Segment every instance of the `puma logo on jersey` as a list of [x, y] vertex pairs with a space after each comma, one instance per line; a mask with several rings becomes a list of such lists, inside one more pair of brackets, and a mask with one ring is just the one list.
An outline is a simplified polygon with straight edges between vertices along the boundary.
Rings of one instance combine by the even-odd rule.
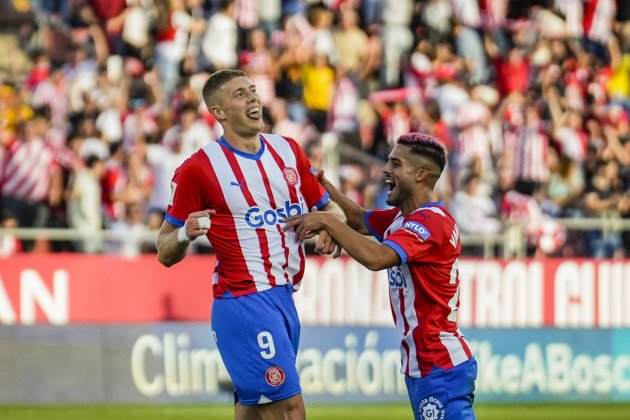
[[457, 246], [457, 244], [460, 236], [458, 226], [459, 225], [455, 224], [450, 238], [449, 242], [455, 249]]

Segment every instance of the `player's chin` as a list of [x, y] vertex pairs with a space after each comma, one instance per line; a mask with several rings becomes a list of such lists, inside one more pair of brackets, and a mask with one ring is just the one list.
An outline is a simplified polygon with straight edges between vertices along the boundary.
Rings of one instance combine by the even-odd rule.
[[397, 195], [392, 191], [388, 196], [386, 200], [386, 203], [391, 206], [396, 206], [400, 204], [400, 201]]
[[247, 126], [253, 130], [254, 131], [260, 131], [264, 129], [264, 120], [261, 118], [257, 119], [247, 118]]

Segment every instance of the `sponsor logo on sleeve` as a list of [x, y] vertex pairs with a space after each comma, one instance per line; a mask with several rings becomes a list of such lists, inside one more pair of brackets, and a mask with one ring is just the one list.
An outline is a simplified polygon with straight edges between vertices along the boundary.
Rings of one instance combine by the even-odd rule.
[[414, 221], [407, 221], [403, 223], [402, 228], [417, 236], [423, 242], [427, 240], [431, 235], [430, 231], [422, 224], [418, 222]]

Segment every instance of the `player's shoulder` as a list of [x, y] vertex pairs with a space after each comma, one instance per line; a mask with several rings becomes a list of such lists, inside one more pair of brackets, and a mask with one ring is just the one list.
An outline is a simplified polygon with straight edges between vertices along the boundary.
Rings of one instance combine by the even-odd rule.
[[417, 218], [430, 221], [442, 222], [443, 223], [446, 221], [452, 221], [453, 219], [452, 215], [446, 209], [442, 202], [430, 202], [415, 210], [409, 217]]
[[294, 151], [301, 147], [300, 146], [298, 141], [291, 137], [281, 135], [277, 134], [267, 133], [260, 133], [261, 136], [274, 147], [280, 147], [284, 146], [284, 147], [288, 146]]
[[424, 234], [426, 240], [430, 236], [435, 235], [442, 236], [453, 229], [455, 221], [451, 214], [445, 209], [442, 203], [434, 202], [425, 205], [419, 208], [404, 219], [403, 227], [419, 232], [427, 231], [428, 235]]
[[180, 172], [191, 173], [196, 172], [201, 169], [204, 165], [208, 165], [209, 160], [207, 155], [203, 148], [193, 153], [182, 162], [177, 169], [176, 172]]
[[367, 214], [370, 216], [377, 217], [388, 217], [394, 219], [402, 213], [398, 207], [390, 207], [388, 208], [377, 208], [369, 210], [367, 210]]

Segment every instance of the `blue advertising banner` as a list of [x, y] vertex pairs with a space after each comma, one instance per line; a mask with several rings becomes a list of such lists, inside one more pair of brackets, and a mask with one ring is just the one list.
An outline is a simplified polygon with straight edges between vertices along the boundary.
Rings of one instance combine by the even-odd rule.
[[[231, 383], [214, 343], [208, 324], [165, 324], [51, 327], [45, 326], [13, 326], [0, 328], [0, 403], [142, 402], [156, 403], [201, 402], [231, 402]], [[464, 331], [475, 352], [479, 369], [476, 397], [479, 401], [630, 401], [630, 330], [490, 329], [472, 329]], [[305, 399], [311, 402], [405, 401], [407, 397], [403, 376], [399, 373], [400, 355], [397, 331], [392, 328], [346, 327], [303, 327], [298, 364]]]

